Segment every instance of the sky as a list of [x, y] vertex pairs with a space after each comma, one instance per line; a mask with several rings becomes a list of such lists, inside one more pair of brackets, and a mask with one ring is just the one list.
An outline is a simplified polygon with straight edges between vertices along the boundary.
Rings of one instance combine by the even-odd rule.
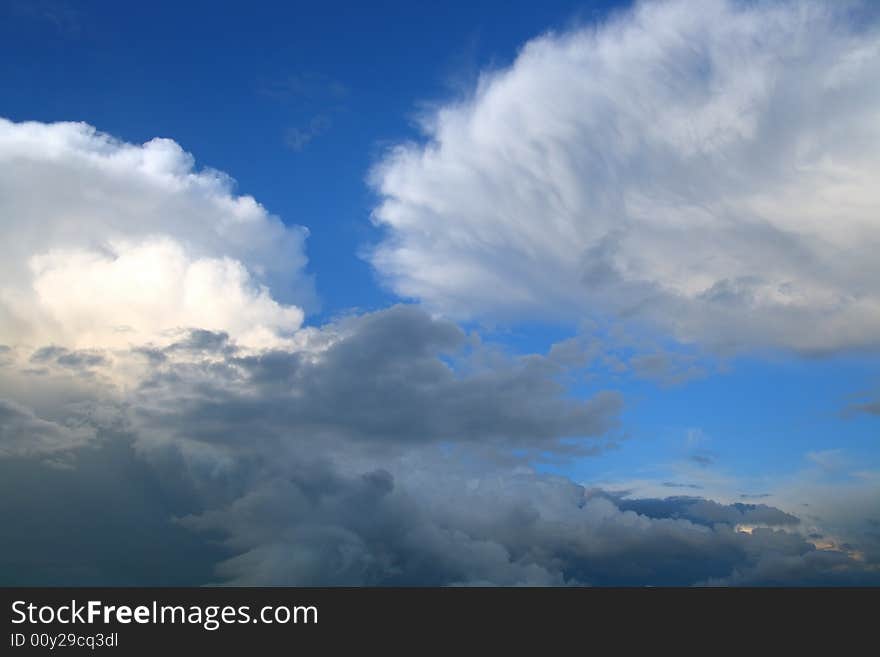
[[880, 213], [880, 16], [873, 2], [815, 0], [587, 2], [349, 3], [131, 3], [6, 0], [0, 4], [0, 488], [0, 584], [583, 585], [827, 585], [880, 583]]

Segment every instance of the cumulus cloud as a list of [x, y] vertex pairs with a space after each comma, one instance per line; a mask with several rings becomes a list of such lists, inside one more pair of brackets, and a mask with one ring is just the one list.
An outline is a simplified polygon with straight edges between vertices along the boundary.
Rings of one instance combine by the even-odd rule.
[[373, 214], [387, 235], [369, 257], [395, 291], [458, 317], [499, 318], [548, 313], [561, 317], [627, 318], [647, 322], [680, 339], [727, 347], [781, 346], [809, 352], [876, 345], [880, 329], [880, 297], [877, 292], [880, 199], [875, 182], [880, 176], [880, 52], [877, 20], [860, 15], [860, 3], [796, 2], [739, 3], [732, 0], [709, 0], [696, 12], [689, 1], [642, 2], [597, 27], [547, 34], [527, 43], [510, 67], [484, 74], [470, 97], [441, 106], [425, 120], [426, 143], [398, 145], [376, 166], [371, 179], [381, 199]]
[[[877, 581], [877, 557], [871, 549], [832, 544], [817, 546], [798, 516], [766, 504], [725, 504], [698, 497], [643, 498], [586, 487], [566, 478], [537, 473], [530, 464], [544, 455], [585, 454], [614, 438], [621, 401], [610, 392], [574, 399], [560, 382], [566, 373], [556, 353], [515, 356], [502, 354], [450, 323], [415, 307], [401, 306], [305, 330], [297, 349], [272, 349], [253, 354], [219, 332], [193, 330], [170, 344], [103, 354], [54, 346], [17, 354], [0, 380], [31, 383], [0, 386], [17, 400], [2, 404], [5, 424], [44, 434], [47, 449], [66, 448], [69, 469], [46, 468], [40, 455], [20, 450], [22, 432], [3, 433], [0, 473], [9, 472], [22, 504], [0, 509], [5, 555], [0, 582], [41, 583], [47, 575], [27, 549], [30, 524], [3, 521], [10, 514], [58, 515], [45, 491], [63, 494], [68, 513], [81, 509], [96, 522], [95, 532], [73, 532], [57, 552], [41, 542], [39, 563], [50, 560], [53, 580], [74, 583], [194, 583], [336, 585], [515, 585], [769, 583], [868, 583]], [[139, 376], [124, 389], [102, 385], [100, 371], [119, 367], [123, 359], [139, 363]], [[24, 405], [29, 396], [39, 400], [54, 414], [43, 419]], [[172, 565], [159, 575], [157, 558], [145, 556], [154, 546]], [[69, 433], [76, 426], [89, 428], [88, 443]], [[114, 502], [100, 507], [98, 499], [127, 501], [129, 512]], [[84, 556], [92, 549], [103, 555], [100, 564]], [[129, 533], [138, 538], [134, 554], [127, 546]], [[65, 384], [85, 389], [75, 400]], [[84, 367], [97, 374], [92, 380], [80, 375]], [[18, 370], [41, 366], [39, 375]]]
[[231, 178], [214, 170], [195, 170], [193, 158], [170, 139], [154, 139], [142, 145], [124, 143], [81, 123], [14, 123], [0, 119], [0, 225], [4, 234], [0, 254], [0, 340], [8, 344], [56, 344], [71, 348], [110, 348], [150, 342], [169, 343], [169, 335], [180, 329], [198, 328], [228, 332], [235, 340], [254, 347], [277, 346], [301, 326], [304, 304], [310, 303], [310, 281], [303, 273], [305, 228], [285, 225], [249, 196], [235, 195]]
[[[490, 476], [465, 476], [455, 470], [439, 480], [423, 466], [394, 477], [384, 470], [347, 478], [331, 471], [298, 473], [290, 479], [269, 482], [226, 508], [187, 519], [186, 524], [198, 529], [232, 531], [230, 542], [241, 554], [222, 563], [219, 572], [236, 583], [433, 584], [557, 585], [562, 584], [695, 584], [712, 577], [727, 576], [736, 568], [748, 571], [763, 548], [754, 537], [725, 524], [706, 526], [670, 516], [648, 516], [621, 508], [606, 496], [595, 494], [569, 481], [527, 472], [497, 472]], [[798, 536], [768, 529], [759, 540], [797, 561], [816, 550]]]
[[195, 342], [196, 355], [182, 362], [176, 356], [182, 347], [193, 349], [192, 339], [151, 355], [157, 363], [135, 395], [141, 407], [157, 409], [144, 418], [154, 431], [160, 426], [176, 440], [195, 439], [208, 445], [226, 445], [240, 435], [248, 435], [252, 445], [306, 450], [317, 441], [324, 446], [345, 440], [345, 452], [351, 456], [361, 446], [368, 449], [396, 449], [433, 443], [464, 443], [500, 455], [519, 449], [534, 457], [546, 452], [570, 454], [588, 453], [602, 447], [617, 426], [623, 399], [614, 391], [600, 391], [588, 400], [572, 398], [559, 380], [566, 370], [545, 356], [495, 357], [490, 368], [480, 364], [485, 349], [469, 347], [465, 334], [452, 322], [434, 318], [416, 307], [400, 306], [356, 317], [312, 331], [308, 347], [294, 352], [277, 350], [247, 355], [230, 348], [223, 335], [200, 333]]

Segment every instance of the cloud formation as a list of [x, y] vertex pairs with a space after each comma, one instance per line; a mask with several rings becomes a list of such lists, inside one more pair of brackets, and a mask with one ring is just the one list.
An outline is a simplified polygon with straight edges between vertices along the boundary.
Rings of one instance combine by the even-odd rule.
[[[798, 516], [765, 504], [725, 504], [698, 497], [645, 498], [586, 487], [568, 479], [536, 472], [530, 464], [544, 457], [588, 453], [614, 440], [621, 400], [610, 392], [574, 399], [558, 381], [567, 375], [555, 352], [509, 357], [417, 307], [400, 306], [305, 330], [298, 347], [250, 352], [216, 331], [193, 330], [171, 344], [105, 354], [54, 347], [18, 352], [4, 368], [0, 389], [19, 398], [0, 407], [19, 426], [39, 429], [47, 437], [22, 450], [23, 434], [0, 435], [11, 448], [0, 454], [0, 472], [15, 472], [14, 485], [23, 505], [0, 509], [8, 550], [1, 581], [35, 583], [43, 577], [26, 550], [28, 525], [3, 521], [6, 514], [49, 513], [51, 505], [39, 490], [70, 491], [72, 467], [81, 473], [76, 494], [64, 498], [68, 511], [84, 508], [100, 527], [68, 540], [57, 554], [43, 544], [40, 558], [51, 561], [55, 580], [81, 584], [156, 582], [154, 558], [135, 565], [124, 540], [130, 522], [138, 541], [136, 555], [177, 546], [164, 583], [197, 583], [331, 585], [640, 585], [728, 583], [878, 583], [877, 554], [869, 547], [829, 543], [818, 548]], [[123, 367], [139, 373], [122, 388], [100, 372]], [[66, 451], [66, 469], [48, 468], [39, 450]], [[131, 512], [97, 506], [96, 499], [136, 501]], [[99, 565], [85, 556], [97, 540], [104, 558]], [[89, 435], [67, 435], [67, 426], [88, 427]], [[50, 410], [30, 411], [27, 404], [40, 402]]]
[[[726, 504], [698, 497], [638, 498], [538, 472], [535, 466], [599, 452], [620, 441], [621, 394], [582, 381], [584, 370], [603, 358], [598, 342], [582, 336], [558, 343], [545, 354], [512, 355], [419, 306], [402, 305], [304, 328], [300, 299], [307, 298], [308, 280], [302, 275], [304, 230], [286, 226], [249, 197], [235, 196], [229, 178], [212, 171], [194, 171], [192, 158], [168, 139], [139, 146], [122, 143], [81, 124], [0, 123], [0, 219], [7, 238], [0, 247], [0, 531], [2, 584], [46, 584], [532, 584], [879, 583], [880, 553], [863, 520], [876, 509], [875, 488], [861, 489], [828, 513], [841, 520], [832, 528], [853, 541], [819, 540], [825, 517], [803, 518], [768, 504]], [[673, 382], [699, 374], [698, 362], [659, 351], [627, 360], [635, 374]]]
[[[353, 456], [359, 449], [392, 451], [429, 444], [467, 444], [498, 456], [519, 448], [534, 457], [546, 452], [571, 454], [588, 453], [604, 446], [601, 439], [615, 430], [623, 401], [614, 391], [601, 391], [587, 400], [570, 397], [559, 380], [567, 370], [541, 354], [513, 358], [495, 355], [489, 368], [482, 362], [488, 349], [470, 344], [461, 329], [451, 322], [433, 318], [417, 307], [397, 306], [379, 312], [353, 317], [312, 331], [303, 350], [242, 354], [221, 335], [202, 332], [151, 355], [155, 362], [135, 399], [146, 408], [162, 409], [147, 419], [154, 431], [159, 426], [180, 440], [195, 439], [203, 443], [225, 445], [236, 435], [248, 435], [252, 446], [282, 442], [281, 447], [308, 451], [318, 441], [323, 447], [344, 441], [342, 452]], [[181, 348], [190, 351], [181, 361]]]
[[325, 114], [321, 114], [314, 116], [304, 127], [293, 127], [288, 129], [285, 134], [285, 145], [295, 152], [301, 152], [315, 139], [324, 134], [331, 126], [331, 120], [329, 116]]
[[35, 415], [32, 410], [10, 400], [0, 398], [0, 458], [15, 456], [44, 456], [81, 447], [95, 436], [94, 429], [89, 426], [68, 426], [45, 420]]
[[642, 2], [597, 27], [544, 35], [526, 44], [510, 67], [484, 74], [470, 97], [442, 106], [425, 120], [426, 143], [398, 145], [375, 168], [371, 178], [381, 200], [373, 215], [387, 233], [370, 258], [395, 292], [457, 317], [498, 319], [539, 314], [570, 318], [625, 318], [648, 322], [679, 339], [728, 348], [776, 346], [811, 352], [877, 346], [880, 329], [879, 263], [875, 256], [880, 240], [880, 199], [875, 182], [880, 176], [880, 54], [878, 25], [860, 3], [707, 1], [696, 12], [689, 1]]
[[255, 347], [276, 346], [302, 326], [302, 304], [310, 302], [310, 281], [303, 273], [305, 228], [285, 225], [249, 196], [234, 195], [232, 179], [218, 171], [194, 169], [194, 158], [169, 139], [154, 139], [140, 146], [121, 142], [82, 123], [13, 123], [0, 118], [0, 213], [4, 234], [0, 255], [0, 342], [40, 345], [52, 343], [71, 348], [109, 348], [149, 342], [168, 343], [176, 330], [195, 328], [225, 331], [241, 343]]

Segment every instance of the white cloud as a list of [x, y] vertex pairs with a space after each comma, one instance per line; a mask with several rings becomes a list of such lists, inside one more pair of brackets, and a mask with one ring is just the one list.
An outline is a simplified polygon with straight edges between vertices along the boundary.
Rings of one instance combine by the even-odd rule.
[[0, 342], [39, 344], [54, 343], [75, 348], [110, 348], [149, 342], [167, 343], [174, 331], [194, 327], [227, 332], [242, 345], [257, 347], [277, 345], [302, 324], [303, 312], [296, 304], [309, 300], [310, 281], [303, 275], [305, 228], [286, 226], [249, 196], [235, 196], [232, 179], [213, 170], [195, 171], [193, 158], [170, 139], [155, 139], [143, 145], [125, 144], [82, 123], [14, 123], [0, 119], [0, 228], [3, 234], [0, 256]]
[[372, 180], [382, 199], [373, 216], [388, 232], [371, 259], [395, 291], [458, 317], [505, 318], [549, 312], [558, 316], [633, 316], [653, 323], [678, 338], [726, 346], [781, 346], [811, 351], [878, 345], [880, 333], [880, 258], [880, 187], [880, 33], [874, 20], [859, 25], [847, 11], [860, 9], [855, 3], [706, 1], [695, 11], [692, 1], [645, 2], [599, 27], [543, 36], [526, 44], [511, 67], [484, 75], [470, 99], [440, 107], [426, 123], [428, 143], [399, 145], [374, 170]]
[[293, 306], [283, 306], [271, 298], [266, 287], [256, 287], [242, 262], [228, 258], [189, 258], [180, 244], [166, 238], [134, 245], [113, 242], [110, 253], [87, 251], [52, 251], [32, 258], [30, 263], [34, 276], [33, 289], [40, 306], [52, 321], [56, 335], [67, 335], [75, 347], [98, 345], [117, 347], [153, 339], [178, 327], [198, 327], [202, 329], [227, 332], [244, 344], [260, 347], [274, 345], [281, 334], [299, 328], [303, 318], [302, 310]]

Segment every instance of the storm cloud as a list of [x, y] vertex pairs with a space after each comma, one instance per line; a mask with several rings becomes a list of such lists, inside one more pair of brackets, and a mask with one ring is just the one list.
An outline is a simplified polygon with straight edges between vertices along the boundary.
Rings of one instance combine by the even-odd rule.
[[[143, 582], [328, 585], [684, 585], [728, 583], [864, 583], [876, 580], [875, 562], [845, 546], [816, 547], [793, 514], [765, 504], [725, 504], [698, 497], [646, 499], [590, 487], [534, 469], [535, 461], [594, 453], [616, 441], [622, 401], [617, 392], [601, 391], [582, 399], [572, 397], [563, 383], [569, 373], [556, 354], [509, 355], [417, 307], [399, 306], [310, 329], [297, 349], [250, 353], [221, 332], [191, 331], [172, 344], [72, 358], [77, 367], [84, 361], [101, 376], [74, 379], [86, 392], [65, 411], [81, 423], [75, 432], [59, 417], [43, 421], [19, 402], [4, 402], [6, 426], [1, 468], [20, 473], [4, 481], [20, 492], [20, 503], [2, 512], [54, 518], [52, 495], [62, 495], [69, 514], [87, 514], [91, 524], [54, 549], [42, 541], [39, 561], [55, 564], [47, 572], [26, 548], [32, 523], [4, 522], [7, 549], [2, 576], [4, 582], [139, 583]], [[32, 381], [31, 396], [71, 378], [71, 351], [52, 347], [21, 355], [17, 367], [45, 366], [43, 374], [20, 373]], [[149, 558], [136, 567], [131, 559], [154, 548], [164, 555], [171, 545], [177, 550], [162, 578], [156, 579], [157, 562]], [[67, 450], [62, 469], [46, 463], [45, 456]], [[97, 548], [103, 565], [86, 566], [86, 554]]]

